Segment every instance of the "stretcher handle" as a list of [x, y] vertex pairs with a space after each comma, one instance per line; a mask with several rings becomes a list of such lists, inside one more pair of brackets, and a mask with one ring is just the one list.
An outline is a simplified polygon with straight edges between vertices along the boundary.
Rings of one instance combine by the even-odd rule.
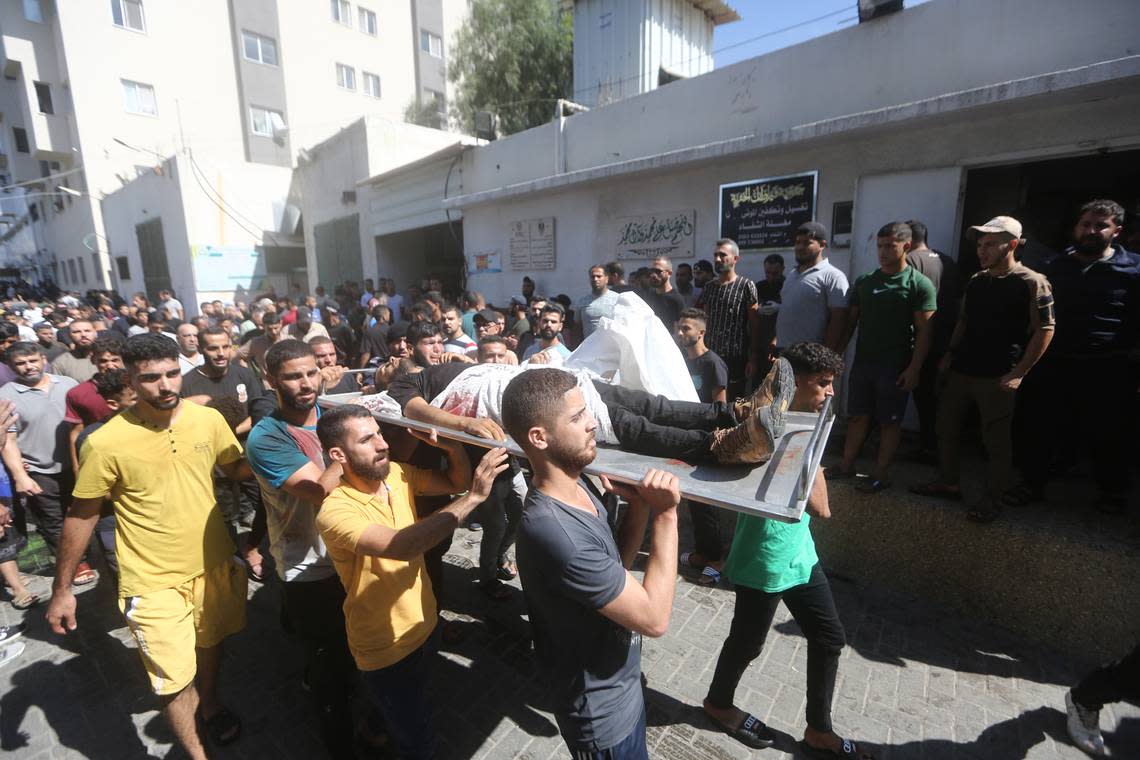
[[[832, 408], [833, 398], [829, 396], [825, 400], [812, 431], [804, 456], [798, 487], [799, 488], [798, 501], [802, 501], [808, 498], [815, 474], [822, 456], [824, 445], [820, 444], [828, 439], [825, 430], [830, 428], [833, 420]], [[817, 446], [820, 450], [816, 451]]]

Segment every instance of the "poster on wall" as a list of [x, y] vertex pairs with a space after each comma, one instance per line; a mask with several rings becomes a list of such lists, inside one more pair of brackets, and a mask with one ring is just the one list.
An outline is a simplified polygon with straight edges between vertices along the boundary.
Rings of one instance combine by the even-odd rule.
[[512, 270], [555, 270], [554, 216], [536, 219], [516, 221], [510, 224], [509, 247], [510, 266]]
[[734, 239], [742, 251], [786, 250], [794, 247], [795, 231], [799, 225], [815, 219], [818, 171], [800, 174], [751, 180], [720, 186], [719, 213], [719, 237]]
[[193, 245], [191, 249], [192, 261], [196, 290], [215, 292], [233, 292], [239, 290], [260, 290], [266, 277], [264, 256], [255, 247], [202, 245]]
[[619, 217], [614, 222], [615, 253], [618, 260], [652, 260], [660, 256], [672, 258], [692, 258], [694, 254], [695, 209], [686, 209], [653, 214]]
[[468, 275], [498, 273], [502, 271], [501, 264], [501, 252], [497, 250], [468, 254]]

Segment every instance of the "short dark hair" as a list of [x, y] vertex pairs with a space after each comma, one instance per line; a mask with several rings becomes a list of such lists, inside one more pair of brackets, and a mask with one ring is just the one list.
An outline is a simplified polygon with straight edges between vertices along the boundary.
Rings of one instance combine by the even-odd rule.
[[682, 310], [678, 315], [677, 320], [689, 319], [700, 322], [705, 325], [707, 325], [707, 314], [703, 309], [689, 307]]
[[729, 246], [732, 251], [734, 256], [740, 256], [740, 250], [738, 244], [732, 238], [721, 238], [715, 241], [714, 248], [718, 248], [725, 245]]
[[441, 335], [440, 328], [434, 322], [428, 321], [415, 321], [407, 329], [406, 338], [407, 342], [413, 346], [424, 339], [435, 337]]
[[98, 373], [91, 378], [97, 392], [103, 399], [111, 399], [121, 394], [128, 386], [128, 374], [125, 369], [117, 368]]
[[98, 338], [93, 342], [90, 351], [92, 356], [99, 354], [110, 354], [122, 356], [125, 342], [123, 338], [115, 335], [108, 335]]
[[284, 363], [296, 359], [307, 357], [314, 357], [314, 352], [308, 344], [296, 339], [288, 339], [274, 343], [265, 354], [265, 364], [267, 373], [272, 376], [276, 376]]
[[578, 385], [575, 376], [562, 370], [554, 368], [541, 368], [522, 372], [512, 379], [504, 391], [502, 399], [502, 421], [507, 433], [519, 444], [525, 446], [526, 434], [532, 426], [547, 426], [563, 405], [563, 396]]
[[142, 362], [164, 360], [177, 360], [179, 353], [179, 348], [176, 342], [165, 336], [150, 332], [133, 336], [127, 339], [122, 354], [123, 361], [127, 365], [136, 365]]
[[692, 265], [688, 263], [681, 263], [677, 265], [677, 271], [680, 271], [682, 269], [692, 269]]
[[787, 359], [795, 374], [800, 375], [828, 372], [838, 376], [845, 371], [845, 365], [841, 356], [831, 349], [817, 342], [798, 342], [780, 351], [780, 356]]
[[371, 316], [378, 320], [383, 320], [386, 314], [390, 316], [391, 310], [387, 305], [377, 304], [371, 311]]
[[281, 322], [281, 314], [278, 312], [266, 312], [262, 318], [262, 326], [277, 324]]
[[5, 339], [18, 336], [19, 334], [19, 329], [16, 324], [8, 322], [0, 322], [0, 339]]
[[501, 344], [505, 346], [507, 345], [506, 340], [500, 335], [487, 335], [479, 339], [478, 344], [479, 349], [486, 345], [495, 344]]
[[1117, 225], [1123, 225], [1125, 217], [1125, 209], [1118, 203], [1109, 199], [1094, 199], [1083, 204], [1080, 208], [1078, 218], [1086, 213], [1091, 212], [1107, 216], [1111, 216]]
[[783, 268], [786, 264], [782, 255], [777, 253], [773, 253], [768, 255], [764, 260], [764, 265], [771, 264], [778, 264]]
[[230, 338], [232, 341], [232, 336], [229, 331], [219, 325], [214, 325], [206, 328], [200, 332], [200, 336], [203, 340], [207, 336], [214, 336], [221, 335]]
[[[425, 301], [415, 302], [411, 310], [411, 316], [414, 322], [425, 321], [430, 321], [434, 315], [431, 305]], [[422, 319], [417, 319], [418, 316]]]
[[322, 447], [325, 451], [343, 445], [347, 424], [352, 419], [372, 418], [372, 413], [364, 407], [356, 404], [345, 404], [323, 413], [318, 421], [317, 428], [317, 435]]
[[540, 319], [543, 314], [550, 313], [557, 313], [563, 321], [565, 318], [565, 309], [556, 301], [548, 301], [540, 310]]
[[605, 273], [609, 276], [616, 275], [620, 277], [624, 277], [625, 273], [624, 265], [616, 261], [612, 261], [603, 265]]
[[916, 244], [926, 244], [928, 237], [928, 227], [921, 221], [912, 219], [905, 223], [910, 227], [912, 235], [912, 242]]
[[17, 358], [33, 355], [44, 355], [44, 351], [38, 342], [20, 341], [11, 345], [6, 351], [4, 355], [5, 361], [10, 362]]
[[877, 232], [876, 237], [881, 238], [888, 237], [898, 241], [910, 241], [913, 239], [911, 227], [905, 222], [897, 221], [893, 221], [882, 226]]
[[431, 302], [441, 306], [444, 304], [444, 299], [442, 295], [439, 291], [430, 290], [423, 294], [423, 300]]
[[457, 316], [462, 315], [462, 310], [457, 304], [453, 303], [444, 303], [440, 308], [441, 315], [445, 313], [451, 312], [455, 312]]
[[535, 294], [531, 296], [528, 302], [528, 307], [534, 305], [535, 303], [546, 302], [552, 300], [543, 295]]

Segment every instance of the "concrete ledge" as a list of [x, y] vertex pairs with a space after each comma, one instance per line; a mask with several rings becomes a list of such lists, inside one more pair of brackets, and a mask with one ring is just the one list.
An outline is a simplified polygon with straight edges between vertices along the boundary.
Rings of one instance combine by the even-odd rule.
[[927, 473], [914, 468], [910, 478], [894, 477], [895, 488], [874, 496], [861, 494], [847, 481], [828, 484], [833, 518], [813, 521], [813, 532], [824, 567], [838, 575], [908, 593], [945, 607], [948, 615], [963, 615], [1000, 625], [1030, 640], [1064, 652], [1079, 652], [1093, 660], [1116, 657], [1140, 639], [1140, 618], [1135, 601], [1140, 590], [1140, 548], [1134, 516], [1103, 517], [1091, 507], [1087, 483], [1062, 483], [1056, 490], [1061, 499], [1016, 510], [1007, 509], [1002, 519], [985, 526], [967, 521], [965, 503], [938, 502], [907, 493], [905, 483], [921, 482]]

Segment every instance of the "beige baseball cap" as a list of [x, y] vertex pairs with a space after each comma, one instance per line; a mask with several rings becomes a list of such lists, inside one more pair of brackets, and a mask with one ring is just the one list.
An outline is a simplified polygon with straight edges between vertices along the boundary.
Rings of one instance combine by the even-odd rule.
[[1014, 218], [1009, 216], [997, 216], [982, 225], [973, 226], [968, 229], [967, 236], [971, 239], [976, 238], [979, 234], [996, 233], [1007, 233], [1017, 239], [1021, 239], [1023, 230], [1021, 222]]

